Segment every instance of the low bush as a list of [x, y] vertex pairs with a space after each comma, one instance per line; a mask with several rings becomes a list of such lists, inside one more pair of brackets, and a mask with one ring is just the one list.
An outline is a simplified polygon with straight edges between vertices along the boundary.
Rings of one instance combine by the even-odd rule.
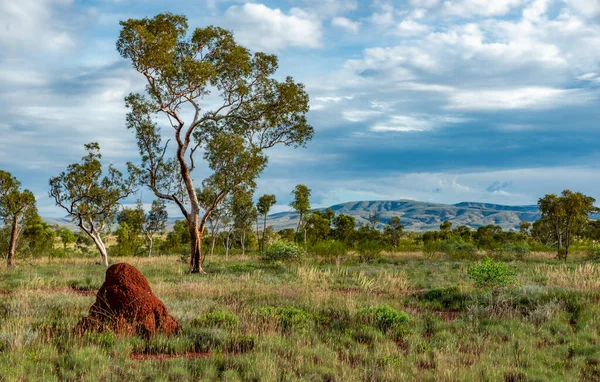
[[450, 256], [454, 259], [474, 259], [477, 252], [477, 247], [472, 243], [463, 241], [463, 240], [455, 238], [449, 238], [442, 242], [440, 250]]
[[358, 245], [357, 250], [359, 257], [360, 261], [366, 262], [377, 259], [381, 256], [382, 248], [380, 244], [376, 242], [371, 241], [367, 241]]
[[470, 300], [470, 295], [462, 293], [457, 285], [452, 287], [442, 288], [435, 288], [421, 293], [416, 297], [420, 300], [430, 304], [437, 308], [443, 308], [447, 309], [460, 310], [464, 309], [467, 304]]
[[265, 254], [264, 259], [268, 261], [283, 261], [299, 259], [305, 255], [304, 250], [295, 244], [290, 242], [280, 241], [276, 241], [267, 249]]
[[530, 253], [530, 246], [526, 243], [514, 243], [510, 244], [506, 244], [500, 248], [495, 251], [495, 256], [502, 259], [511, 260], [518, 260], [523, 261]]
[[335, 258], [342, 257], [347, 255], [348, 251], [344, 243], [334, 240], [328, 240], [319, 242], [311, 247], [309, 251], [312, 255], [319, 256], [329, 258]]
[[516, 282], [516, 274], [507, 266], [504, 263], [490, 259], [489, 257], [485, 257], [481, 262], [468, 268], [467, 272], [470, 278], [473, 279], [477, 287], [484, 288], [493, 288], [514, 285]]
[[287, 332], [293, 329], [307, 327], [312, 317], [307, 311], [290, 306], [284, 306], [280, 307], [269, 307], [261, 308], [259, 312], [263, 317], [274, 321], [275, 323], [282, 331]]
[[385, 304], [380, 304], [382, 305], [369, 306], [358, 309], [357, 316], [358, 321], [362, 324], [371, 326], [385, 332], [393, 329], [394, 331], [403, 330], [410, 319], [408, 315], [403, 311], [399, 311]]

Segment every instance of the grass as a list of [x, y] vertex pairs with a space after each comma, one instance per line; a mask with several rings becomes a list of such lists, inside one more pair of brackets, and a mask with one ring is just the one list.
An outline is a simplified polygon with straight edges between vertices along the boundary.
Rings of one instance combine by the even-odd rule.
[[186, 274], [187, 266], [177, 257], [112, 259], [136, 266], [147, 277], [156, 295], [164, 301], [172, 315], [183, 325], [182, 333], [173, 337], [156, 336], [151, 339], [116, 337], [110, 333], [74, 337], [72, 329], [94, 301], [94, 291], [102, 284], [105, 270], [92, 259], [42, 259], [33, 264], [20, 264], [13, 272], [0, 271], [0, 381], [56, 381], [165, 380], [289, 381], [300, 380], [331, 381], [369, 380], [373, 381], [422, 380], [441, 381], [600, 380], [600, 264], [583, 263], [581, 258], [574, 257], [565, 263], [533, 253], [528, 260], [506, 263], [519, 280], [513, 287], [477, 288], [466, 272], [474, 262], [413, 253], [386, 253], [365, 263], [354, 254], [336, 257], [335, 262], [308, 258], [292, 263], [266, 263], [254, 256], [218, 258], [207, 264], [208, 276]]

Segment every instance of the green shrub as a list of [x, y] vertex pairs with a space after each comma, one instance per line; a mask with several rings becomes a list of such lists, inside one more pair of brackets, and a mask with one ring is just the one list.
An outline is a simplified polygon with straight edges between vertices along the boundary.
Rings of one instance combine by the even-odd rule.
[[479, 264], [476, 264], [468, 268], [467, 272], [470, 278], [474, 280], [476, 286], [483, 288], [492, 288], [512, 285], [516, 283], [516, 274], [507, 266], [504, 263], [490, 259], [489, 257], [485, 257]]
[[441, 288], [435, 288], [421, 293], [417, 296], [420, 300], [428, 302], [439, 308], [454, 309], [463, 309], [470, 299], [468, 294], [463, 294], [457, 286], [451, 286], [453, 287]]
[[600, 247], [596, 247], [598, 248], [593, 248], [587, 255], [587, 259], [590, 261], [596, 262], [600, 262]]
[[385, 332], [391, 329], [403, 329], [409, 321], [409, 317], [405, 312], [397, 310], [385, 304], [380, 304], [382, 305], [371, 306], [360, 308], [357, 312], [357, 318], [360, 323], [375, 327]]
[[376, 242], [371, 241], [367, 241], [360, 244], [357, 248], [357, 253], [358, 251], [360, 261], [365, 262], [377, 259], [381, 256], [382, 248], [380, 244]]
[[441, 251], [441, 247], [442, 243], [440, 241], [434, 240], [429, 240], [424, 242], [423, 251], [426, 256], [426, 257], [430, 258], [434, 256], [437, 252]]
[[235, 314], [225, 311], [210, 311], [191, 321], [191, 325], [194, 327], [209, 327], [230, 328], [234, 328], [238, 326], [240, 322], [239, 318]]
[[321, 241], [311, 247], [309, 251], [312, 254], [318, 256], [330, 258], [335, 258], [342, 257], [347, 255], [348, 251], [344, 243], [334, 240], [327, 240], [325, 241]]
[[304, 250], [295, 244], [290, 242], [280, 241], [275, 241], [266, 251], [265, 260], [270, 261], [282, 261], [298, 259], [304, 256], [305, 254]]
[[455, 238], [449, 238], [442, 242], [441, 247], [441, 251], [449, 255], [453, 258], [458, 259], [473, 259], [477, 252], [477, 247], [472, 243], [463, 241], [463, 240]]
[[220, 350], [226, 342], [226, 333], [223, 329], [205, 328], [194, 328], [186, 330], [185, 334], [191, 343], [191, 350], [197, 352], [208, 352], [212, 350]]
[[290, 306], [285, 306], [281, 307], [269, 307], [261, 308], [259, 312], [266, 318], [274, 320], [279, 328], [286, 332], [294, 328], [303, 328], [307, 326], [312, 317], [307, 311]]
[[530, 249], [528, 243], [512, 243], [510, 244], [506, 244], [496, 251], [496, 253], [499, 257], [503, 258], [520, 260], [524, 260], [530, 253]]

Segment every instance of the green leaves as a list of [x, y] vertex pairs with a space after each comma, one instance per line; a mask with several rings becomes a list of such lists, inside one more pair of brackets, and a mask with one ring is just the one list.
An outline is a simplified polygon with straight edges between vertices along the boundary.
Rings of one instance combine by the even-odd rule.
[[30, 209], [35, 210], [35, 198], [32, 192], [28, 190], [20, 191], [21, 183], [7, 171], [0, 170], [0, 217], [4, 219], [7, 223], [14, 219], [18, 219], [24, 215]]
[[84, 146], [88, 154], [82, 158], [82, 162], [69, 165], [67, 170], [49, 180], [50, 188], [49, 195], [54, 198], [57, 205], [65, 209], [77, 224], [82, 228], [93, 231], [101, 231], [104, 225], [113, 221], [118, 210], [118, 202], [134, 192], [135, 180], [131, 173], [128, 179], [124, 178], [122, 173], [110, 165], [106, 176], [102, 177], [102, 170], [100, 150], [98, 143], [91, 143]]
[[493, 260], [486, 256], [480, 263], [472, 266], [467, 269], [467, 272], [470, 278], [473, 279], [476, 285], [481, 288], [493, 288], [514, 285], [516, 282], [516, 273], [509, 268], [504, 263]]

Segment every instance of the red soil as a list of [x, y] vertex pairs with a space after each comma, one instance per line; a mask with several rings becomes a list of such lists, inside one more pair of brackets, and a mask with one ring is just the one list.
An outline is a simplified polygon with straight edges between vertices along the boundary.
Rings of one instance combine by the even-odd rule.
[[105, 282], [98, 291], [96, 301], [89, 309], [89, 315], [81, 319], [75, 328], [76, 333], [82, 333], [88, 330], [98, 332], [109, 330], [124, 334], [139, 334], [148, 337], [156, 333], [172, 334], [180, 331], [180, 325], [173, 317], [169, 315], [166, 307], [153, 293], [146, 278], [134, 267], [128, 264], [122, 263], [110, 266], [106, 273]]

